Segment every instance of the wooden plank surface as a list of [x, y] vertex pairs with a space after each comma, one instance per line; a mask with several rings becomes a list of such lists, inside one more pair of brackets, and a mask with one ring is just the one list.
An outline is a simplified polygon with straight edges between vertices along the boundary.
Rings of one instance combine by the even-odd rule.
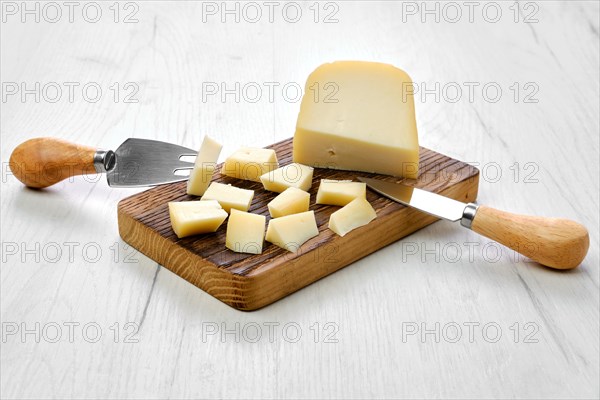
[[[299, 23], [284, 22], [279, 4], [271, 24], [266, 6], [258, 23], [213, 15], [203, 22], [201, 1], [135, 1], [137, 23], [122, 22], [134, 10], [121, 8], [120, 22], [114, 23], [113, 2], [99, 2], [104, 12], [95, 24], [82, 19], [83, 2], [75, 8], [73, 24], [62, 1], [62, 19], [56, 23], [8, 14], [0, 25], [0, 72], [2, 84], [78, 82], [71, 102], [66, 85], [58, 102], [18, 93], [0, 101], [0, 151], [3, 175], [0, 187], [0, 235], [3, 248], [0, 272], [0, 317], [2, 329], [47, 327], [47, 334], [7, 335], [0, 342], [0, 397], [4, 399], [40, 398], [217, 398], [349, 398], [462, 398], [599, 399], [599, 319], [600, 93], [600, 8], [597, 1], [496, 1], [503, 11], [499, 22], [483, 20], [484, 5], [493, 18], [494, 2], [476, 2], [471, 23], [466, 2], [456, 2], [463, 15], [458, 22], [448, 22], [453, 6], [447, 6], [445, 15], [403, 14], [403, 8], [424, 2], [337, 1], [336, 23], [321, 22], [333, 9], [320, 2], [319, 24], [314, 22], [313, 1], [300, 2], [304, 15]], [[441, 220], [269, 306], [248, 314], [231, 308], [122, 242], [118, 233], [117, 202], [142, 190], [109, 188], [101, 177], [78, 178], [41, 192], [24, 189], [5, 168], [13, 148], [30, 137], [53, 136], [88, 145], [114, 149], [128, 137], [156, 139], [198, 148], [205, 133], [224, 143], [223, 157], [243, 145], [262, 147], [292, 137], [300, 103], [294, 101], [293, 84], [301, 85], [319, 63], [342, 59], [370, 60], [391, 63], [407, 71], [422, 90], [415, 98], [420, 144], [481, 169], [478, 202], [509, 211], [574, 219], [589, 227], [591, 247], [581, 267], [563, 274], [520, 260], [488, 240]], [[228, 89], [254, 82], [264, 88], [259, 102], [216, 95], [203, 99], [203, 83], [224, 83]], [[92, 81], [101, 86], [104, 95], [95, 103], [83, 100], [80, 88]], [[496, 83], [503, 89], [499, 102], [483, 97], [483, 86]], [[91, 322], [103, 329], [99, 341], [83, 337], [82, 327]], [[124, 103], [125, 83], [137, 84], [136, 103]], [[62, 326], [62, 336], [53, 343], [52, 323]], [[452, 82], [462, 87], [462, 98], [453, 100]], [[250, 341], [256, 323], [263, 329], [260, 340]], [[427, 1], [428, 9], [443, 9], [445, 2]], [[264, 83], [277, 83], [272, 101]], [[462, 329], [459, 341], [451, 335], [456, 323]], [[76, 323], [72, 342], [65, 323]], [[119, 101], [109, 87], [119, 82]], [[533, 13], [536, 23], [524, 23], [523, 18]], [[494, 341], [494, 327], [500, 327], [502, 335]], [[471, 99], [466, 82], [476, 85]], [[294, 340], [294, 327], [301, 329], [300, 339]], [[290, 88], [287, 99], [281, 92], [286, 83]], [[25, 2], [31, 10], [38, 2]]]
[[[329, 216], [340, 207], [314, 204], [321, 179], [356, 180], [356, 176], [367, 176], [394, 181], [398, 179], [379, 175], [318, 168], [314, 170], [310, 207], [314, 212], [320, 235], [309, 240], [295, 252], [290, 252], [267, 242], [260, 255], [236, 253], [225, 247], [226, 223], [214, 233], [178, 239], [172, 229], [167, 205], [168, 201], [183, 201], [198, 200], [197, 196], [186, 195], [186, 182], [163, 185], [122, 200], [118, 207], [119, 232], [124, 241], [186, 280], [233, 307], [242, 310], [253, 310], [269, 304], [301, 288], [434, 222], [436, 218], [394, 202], [368, 189], [367, 199], [377, 212], [377, 219], [341, 238], [328, 228]], [[403, 180], [409, 184], [465, 202], [474, 202], [477, 196], [479, 172], [475, 167], [421, 147], [420, 156], [420, 175], [418, 180]], [[253, 190], [255, 194], [249, 211], [270, 218], [267, 205], [277, 194], [263, 189], [262, 184], [228, 177], [216, 172], [213, 181]], [[292, 162], [292, 138], [267, 147], [275, 150], [281, 167]]]

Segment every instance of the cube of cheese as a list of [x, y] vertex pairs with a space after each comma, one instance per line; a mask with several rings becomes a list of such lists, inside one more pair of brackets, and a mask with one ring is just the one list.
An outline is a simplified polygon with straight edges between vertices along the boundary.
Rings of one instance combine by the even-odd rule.
[[226, 247], [235, 252], [255, 254], [261, 254], [264, 240], [265, 232], [266, 217], [262, 215], [250, 213], [232, 209], [227, 225], [226, 240]]
[[196, 158], [194, 167], [191, 172], [187, 184], [187, 194], [199, 196], [202, 196], [210, 183], [217, 164], [216, 164], [222, 148], [223, 146], [206, 135]]
[[377, 217], [376, 212], [367, 200], [363, 198], [356, 198], [340, 209], [331, 214], [329, 222], [329, 228], [340, 236], [344, 236], [349, 232], [359, 227], [367, 224]]
[[318, 204], [324, 204], [340, 206], [344, 206], [356, 198], [361, 198], [366, 199], [366, 184], [362, 182], [332, 180], [322, 179], [317, 193], [316, 202]]
[[292, 214], [308, 211], [310, 200], [310, 195], [309, 193], [294, 187], [289, 187], [267, 204], [269, 212], [272, 218], [277, 218]]
[[205, 192], [201, 200], [214, 200], [218, 201], [225, 211], [229, 213], [231, 209], [237, 209], [243, 211], [248, 211], [254, 195], [254, 191], [220, 183], [218, 182], [212, 182]]
[[169, 202], [168, 205], [171, 224], [174, 232], [179, 238], [204, 233], [215, 232], [227, 217], [228, 215], [222, 208], [217, 201], [187, 201], [183, 202]]
[[306, 191], [308, 191], [312, 185], [313, 168], [311, 167], [296, 163], [292, 163], [262, 175], [260, 179], [265, 189], [271, 191], [280, 193], [291, 186]]
[[270, 242], [291, 252], [295, 252], [307, 241], [311, 238], [317, 236], [319, 232], [317, 226], [314, 211], [308, 211], [302, 213], [294, 214], [278, 218], [270, 219], [265, 239]]
[[244, 147], [235, 152], [227, 158], [223, 165], [221, 174], [241, 179], [260, 182], [260, 176], [279, 167], [275, 151], [271, 149]]
[[412, 80], [405, 72], [391, 65], [371, 62], [349, 61], [339, 61], [319, 66], [308, 78], [299, 113], [293, 143], [293, 161], [299, 163], [316, 167], [372, 172], [415, 179], [418, 175], [419, 149], [413, 95]]

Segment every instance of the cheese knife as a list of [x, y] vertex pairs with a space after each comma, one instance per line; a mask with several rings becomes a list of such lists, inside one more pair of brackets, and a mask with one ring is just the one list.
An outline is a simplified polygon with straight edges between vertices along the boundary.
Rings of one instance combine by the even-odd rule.
[[196, 156], [198, 152], [182, 146], [154, 140], [131, 138], [126, 140], [115, 150], [101, 150], [91, 147], [76, 144], [56, 138], [35, 138], [23, 142], [13, 150], [9, 163], [12, 173], [25, 185], [32, 188], [45, 188], [72, 176], [101, 173], [106, 173], [107, 181], [110, 187], [134, 187], [151, 186], [187, 180], [189, 176], [185, 171], [193, 169], [194, 163], [181, 160], [185, 156]]
[[394, 201], [427, 213], [436, 217], [455, 222], [459, 220], [461, 225], [508, 247], [545, 266], [557, 269], [571, 269], [577, 267], [586, 256], [589, 246], [589, 234], [584, 226], [572, 220], [515, 214], [472, 203], [465, 203], [421, 189], [398, 183], [363, 177], [356, 177], [374, 191]]

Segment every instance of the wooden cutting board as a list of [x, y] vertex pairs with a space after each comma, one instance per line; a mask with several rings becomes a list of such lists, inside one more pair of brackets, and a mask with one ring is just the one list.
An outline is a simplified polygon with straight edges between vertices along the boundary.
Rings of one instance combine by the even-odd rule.
[[[186, 181], [159, 186], [124, 199], [118, 205], [119, 232], [124, 241], [176, 274], [227, 304], [239, 310], [254, 310], [269, 304], [322, 278], [436, 221], [436, 218], [389, 200], [368, 189], [367, 198], [376, 211], [378, 217], [366, 226], [356, 229], [342, 238], [327, 228], [330, 214], [340, 207], [314, 204], [320, 179], [353, 179], [357, 176], [375, 177], [393, 181], [398, 179], [373, 174], [323, 169], [315, 169], [311, 194], [311, 210], [314, 210], [320, 234], [306, 243], [294, 254], [266, 242], [261, 255], [234, 253], [225, 247], [226, 222], [214, 233], [179, 239], [171, 230], [167, 202], [199, 199], [186, 194]], [[420, 148], [420, 175], [418, 180], [404, 180], [405, 183], [466, 202], [475, 201], [478, 192], [479, 172], [475, 167], [425, 148]], [[263, 190], [262, 184], [228, 177], [217, 173], [212, 177], [214, 181], [232, 184], [239, 187], [256, 190], [250, 211], [270, 218], [266, 204], [278, 194]], [[275, 150], [281, 166], [292, 162], [292, 138], [269, 146]]]

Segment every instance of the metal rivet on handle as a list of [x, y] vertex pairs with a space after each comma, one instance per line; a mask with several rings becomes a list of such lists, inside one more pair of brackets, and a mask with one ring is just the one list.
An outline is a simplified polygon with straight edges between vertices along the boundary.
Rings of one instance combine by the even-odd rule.
[[104, 150], [97, 150], [94, 156], [94, 166], [97, 173], [104, 173], [111, 169], [114, 165], [115, 161], [115, 153], [111, 150], [106, 151]]
[[465, 208], [463, 212], [463, 215], [460, 221], [460, 224], [464, 227], [471, 229], [473, 220], [474, 220], [478, 207], [479, 206], [473, 203], [468, 203]]

